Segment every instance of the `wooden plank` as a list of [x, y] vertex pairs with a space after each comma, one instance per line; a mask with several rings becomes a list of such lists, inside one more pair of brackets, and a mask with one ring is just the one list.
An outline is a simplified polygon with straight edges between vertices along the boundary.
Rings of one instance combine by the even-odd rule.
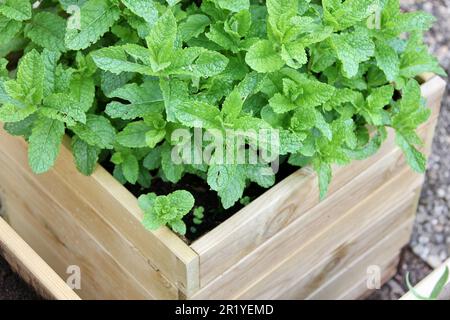
[[[348, 212], [355, 204], [363, 201], [375, 191], [377, 187], [382, 186], [390, 177], [394, 178], [397, 172], [406, 167], [400, 178], [394, 181], [397, 185], [392, 186], [393, 191], [388, 194], [392, 202], [404, 196], [404, 190], [410, 190], [422, 184], [422, 179], [410, 171], [403, 161], [403, 157], [400, 151], [396, 149], [390, 160], [382, 159], [359, 177], [345, 186], [334, 195], [330, 197], [328, 201], [320, 204], [307, 212], [297, 220], [293, 222], [281, 233], [275, 236], [232, 267], [220, 277], [199, 291], [193, 298], [199, 299], [211, 296], [220, 299], [225, 295], [232, 294], [255, 281], [255, 275], [263, 274], [271, 266], [275, 264], [286, 255], [295, 250], [316, 235], [318, 231], [323, 230], [328, 225]], [[372, 181], [368, 185], [367, 181]]]
[[[11, 159], [0, 152], [0, 161], [2, 169], [0, 173], [0, 180], [6, 191], [5, 198], [5, 209], [9, 215], [9, 221], [16, 232], [62, 277], [66, 274], [67, 268], [72, 265], [78, 266], [81, 270], [81, 290], [76, 292], [83, 298], [92, 299], [152, 299], [154, 293], [147, 290], [133, 278], [131, 274], [115, 261], [113, 257], [79, 224], [65, 208], [60, 206], [46, 191], [34, 181], [35, 176], [27, 174], [17, 167]], [[27, 197], [23, 197], [24, 193]]]
[[[370, 296], [375, 290], [367, 289], [367, 281], [366, 277], [363, 279], [355, 280], [356, 284], [346, 292], [337, 298], [336, 300], [363, 300]], [[399, 261], [399, 256], [398, 256], [384, 266], [382, 266], [382, 270], [383, 270], [381, 278], [381, 283], [385, 283], [395, 276], [397, 272]]]
[[22, 279], [30, 285], [43, 297], [47, 299], [66, 300], [80, 300], [79, 296], [43, 261], [41, 257], [34, 252], [30, 246], [0, 217], [0, 253], [10, 265], [14, 271], [20, 275]]
[[308, 295], [305, 299], [320, 300], [329, 300], [338, 297], [346, 292], [349, 288], [349, 284], [355, 283], [355, 279], [367, 279], [367, 271], [370, 266], [378, 266], [382, 272], [384, 267], [396, 258], [398, 258], [401, 250], [409, 241], [413, 225], [414, 219], [411, 219], [382, 241], [359, 258], [355, 257], [348, 259], [348, 263], [344, 266], [340, 263], [332, 266], [332, 268], [327, 268], [321, 269], [329, 274], [327, 282]]
[[405, 208], [411, 208], [411, 195], [404, 199], [400, 199], [398, 204], [385, 201], [380, 203], [379, 199], [372, 199], [357, 208], [350, 214], [335, 222], [332, 226], [315, 238], [310, 240], [305, 246], [296, 251], [289, 257], [279, 262], [279, 265], [262, 275], [258, 282], [254, 283], [251, 287], [246, 289], [235, 298], [241, 299], [266, 299], [270, 298], [289, 299], [297, 297], [290, 295], [290, 289], [297, 285], [309, 271], [325, 261], [332, 263], [341, 259], [351, 251], [353, 255], [361, 255], [375, 244], [395, 230], [396, 226], [411, 218], [411, 210], [406, 212]]
[[[200, 299], [207, 297], [221, 299], [234, 294], [251, 285], [255, 280], [255, 275], [261, 275], [302, 246], [332, 223], [346, 214], [357, 204], [363, 202], [379, 188], [386, 185], [388, 181], [400, 175], [400, 178], [394, 181], [400, 185], [389, 187], [394, 190], [387, 195], [392, 202], [404, 196], [404, 190], [412, 190], [422, 184], [422, 178], [411, 171], [404, 162], [404, 158], [400, 150], [396, 148], [346, 185], [318, 205], [303, 214], [280, 233], [273, 237], [230, 268], [221, 276], [200, 290], [193, 298]], [[422, 128], [422, 132], [427, 130]]]
[[[162, 228], [155, 232], [148, 232], [141, 223], [142, 214], [135, 197], [121, 185], [107, 172], [99, 166], [93, 176], [87, 177], [80, 174], [73, 165], [72, 155], [68, 149], [63, 146], [59, 157], [54, 169], [43, 175], [34, 175], [27, 166], [27, 144], [21, 139], [9, 136], [0, 128], [0, 143], [24, 170], [35, 177], [37, 182], [45, 189], [53, 189], [62, 198], [58, 201], [68, 207], [71, 203], [61, 199], [72, 196], [96, 213], [90, 214], [85, 211], [83, 217], [86, 227], [90, 227], [95, 235], [95, 227], [91, 225], [89, 219], [94, 216], [110, 229], [115, 235], [110, 242], [117, 238], [127, 243], [136, 257], [140, 256], [143, 261], [158, 274], [160, 285], [170, 287], [169, 282], [177, 286], [183, 295], [187, 294], [198, 289], [198, 255], [173, 233], [168, 228]], [[59, 187], [52, 184], [55, 178], [60, 182], [60, 186], [65, 185], [66, 192], [58, 192]], [[81, 209], [73, 207], [69, 211], [74, 212]], [[152, 278], [150, 276], [147, 282], [151, 282]], [[116, 247], [113, 244], [111, 251]], [[76, 207], [78, 203], [72, 204]]]
[[[135, 252], [125, 257], [146, 259], [148, 264], [154, 271], [150, 272], [150, 279], [160, 273], [160, 280], [156, 280], [156, 286], [168, 283], [168, 296], [173, 297], [179, 289], [178, 297], [191, 297], [200, 286], [200, 275], [202, 278], [201, 285], [207, 284], [219, 276], [226, 270], [286, 229], [289, 225], [318, 203], [316, 179], [308, 167], [292, 176], [291, 185], [277, 186], [261, 198], [198, 241], [190, 248], [166, 227], [154, 232], [147, 232], [141, 224], [142, 214], [135, 197], [116, 181], [108, 172], [99, 167], [92, 177], [83, 177], [76, 170], [66, 141], [54, 170], [54, 177], [63, 180], [62, 187], [72, 190], [74, 197], [84, 203], [83, 211], [76, 220], [75, 224], [70, 221], [78, 214], [76, 207], [66, 208], [64, 198], [53, 201], [57, 194], [57, 187], [49, 188], [50, 178], [44, 182], [40, 180], [42, 176], [31, 176], [27, 167], [26, 144], [21, 140], [9, 136], [0, 128], [0, 143], [8, 153], [8, 158], [13, 152], [21, 167], [24, 181], [34, 185], [21, 195], [21, 185], [13, 185], [18, 191], [10, 197], [17, 205], [11, 212], [17, 211], [16, 223], [21, 225], [21, 230], [29, 236], [34, 246], [50, 253], [49, 262], [53, 259], [63, 273], [64, 259], [74, 252], [82, 258], [81, 248], [76, 248], [77, 238], [72, 235], [76, 232], [72, 228], [77, 227], [84, 241], [92, 243], [88, 250], [98, 250], [107, 257], [101, 257], [100, 265], [105, 264], [107, 268], [115, 269], [120, 280], [123, 274], [128, 275], [130, 282], [139, 282], [138, 288], [125, 288], [126, 297], [152, 296], [152, 284], [150, 280], [140, 282], [135, 279], [142, 279], [144, 269], [128, 270], [122, 266], [132, 266], [132, 261], [122, 260], [122, 253], [128, 245]], [[389, 141], [376, 156], [365, 162], [359, 162], [350, 167], [337, 169], [336, 173], [340, 178], [331, 187], [331, 196], [354, 179], [356, 175], [370, 167], [392, 149]], [[439, 102], [445, 83], [439, 78], [435, 77], [423, 85], [422, 89], [429, 98], [428, 105], [435, 106]], [[60, 223], [69, 223], [68, 230], [57, 230], [63, 233], [64, 241], [69, 240], [70, 250], [59, 243], [61, 239], [55, 236], [55, 231]], [[36, 201], [38, 209], [29, 206], [23, 194], [33, 194], [44, 193], [44, 199]], [[111, 242], [99, 243], [98, 238], [104, 239], [108, 235], [115, 235]], [[91, 214], [84, 214], [84, 210], [95, 213], [94, 224], [90, 225], [89, 221]], [[32, 234], [40, 228], [46, 239], [42, 239], [38, 234]], [[106, 232], [97, 234], [95, 226], [101, 226]], [[95, 282], [101, 286], [107, 280], [100, 277]], [[121, 246], [114, 248], [113, 243], [119, 239]], [[293, 185], [303, 190], [290, 190]], [[299, 198], [308, 200], [298, 205]], [[51, 245], [52, 241], [57, 243], [57, 250]], [[437, 116], [437, 108], [433, 107], [433, 114]], [[63, 212], [62, 217], [58, 216], [58, 211]], [[46, 210], [53, 215], [50, 219]], [[95, 270], [97, 264], [89, 267]], [[201, 254], [200, 260], [195, 250]], [[48, 205], [47, 201], [56, 202]]]
[[[94, 239], [98, 242], [101, 247], [125, 270], [131, 275], [156, 298], [164, 299], [177, 298], [178, 294], [178, 289], [160, 274], [150, 266], [145, 258], [137, 252], [131, 244], [106, 223], [102, 220], [98, 214], [92, 207], [77, 196], [63, 181], [55, 172], [51, 171], [49, 173], [39, 176], [26, 172], [16, 163], [18, 170], [27, 175], [28, 173], [36, 185], [43, 186], [42, 189], [53, 201], [65, 210], [73, 221], [73, 223], [80, 224], [85, 231]], [[9, 157], [10, 163], [15, 163], [15, 157]]]
[[[270, 239], [319, 203], [317, 192], [317, 180], [311, 168], [305, 168], [298, 171], [271, 189], [259, 198], [203, 237], [195, 242], [190, 246], [200, 255], [200, 287], [205, 287], [215, 279], [222, 276], [228, 269]], [[380, 159], [393, 148], [394, 143], [392, 135], [378, 153], [373, 157], [365, 161], [357, 161], [349, 167], [335, 168], [334, 179], [331, 185], [328, 197], [331, 198], [334, 193]], [[441, 78], [436, 77], [422, 85], [422, 93], [428, 98], [427, 103], [433, 112], [431, 123], [435, 120], [439, 113], [439, 104], [446, 84]], [[300, 203], [297, 199], [305, 199]]]

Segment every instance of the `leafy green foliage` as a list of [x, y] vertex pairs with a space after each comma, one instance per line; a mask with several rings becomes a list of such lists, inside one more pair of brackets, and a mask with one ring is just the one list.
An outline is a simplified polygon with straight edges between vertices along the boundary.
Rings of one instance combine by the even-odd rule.
[[[56, 160], [64, 134], [69, 133], [76, 167], [86, 176], [93, 172], [99, 159], [109, 159], [114, 166], [114, 176], [122, 183], [137, 184], [144, 189], [151, 187], [155, 177], [176, 184], [187, 174], [194, 174], [205, 180], [218, 195], [224, 208], [231, 208], [237, 203], [249, 203], [244, 191], [253, 182], [267, 189], [275, 183], [275, 175], [268, 163], [179, 163], [174, 161], [172, 134], [179, 129], [187, 130], [193, 137], [199, 128], [221, 133], [234, 132], [233, 139], [243, 141], [230, 154], [252, 142], [256, 138], [246, 135], [249, 131], [278, 130], [278, 139], [262, 137], [263, 142], [277, 142], [281, 161], [298, 166], [312, 166], [317, 172], [321, 198], [325, 197], [332, 178], [333, 166], [349, 164], [353, 160], [362, 160], [375, 154], [386, 138], [387, 128], [395, 129], [397, 142], [414, 171], [424, 172], [427, 160], [419, 151], [421, 143], [415, 129], [429, 118], [429, 112], [421, 98], [420, 87], [415, 78], [423, 72], [445, 73], [423, 43], [422, 34], [433, 24], [433, 17], [423, 12], [401, 13], [398, 0], [266, 0], [205, 0], [200, 3], [187, 0], [70, 0], [50, 1], [33, 8], [30, 0], [5, 0], [0, 2], [0, 118], [9, 134], [25, 137], [29, 143], [29, 160], [31, 168], [38, 174], [49, 170]], [[187, 229], [181, 219], [193, 208], [193, 198], [185, 190], [166, 196], [149, 195], [139, 198], [145, 214], [144, 224], [151, 229], [166, 224], [182, 235]], [[198, 223], [202, 220], [204, 213], [198, 207], [193, 215]], [[220, 158], [219, 152], [212, 148], [211, 159]], [[12, 60], [24, 52], [19, 61]]]
[[145, 227], [151, 230], [157, 229], [162, 225], [168, 225], [176, 232], [183, 235], [186, 233], [186, 226], [182, 219], [184, 216], [192, 210], [195, 201], [193, 197], [189, 192], [182, 190], [178, 190], [166, 196], [158, 196], [153, 193], [139, 197], [139, 204], [144, 213], [144, 218], [143, 222]]

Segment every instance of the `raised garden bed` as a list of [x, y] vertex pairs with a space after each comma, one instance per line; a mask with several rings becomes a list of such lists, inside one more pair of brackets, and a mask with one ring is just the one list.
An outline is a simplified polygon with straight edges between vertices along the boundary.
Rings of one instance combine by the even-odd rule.
[[[82, 176], [75, 168], [67, 139], [55, 167], [43, 175], [32, 174], [27, 163], [27, 144], [20, 138], [11, 137], [0, 129], [0, 190], [5, 217], [13, 229], [64, 279], [69, 265], [80, 266], [82, 276], [81, 289], [75, 292], [84, 299], [241, 299], [357, 298], [366, 292], [367, 268], [373, 265], [380, 266], [384, 280], [394, 271], [399, 252], [409, 239], [423, 176], [414, 173], [409, 169], [399, 148], [395, 146], [392, 134], [375, 156], [365, 161], [357, 161], [346, 167], [336, 167], [328, 196], [324, 201], [319, 202], [316, 174], [307, 167], [296, 172], [272, 188], [250, 204], [204, 236], [188, 245], [167, 227], [149, 233], [142, 225], [142, 212], [134, 196], [100, 166], [91, 177]], [[433, 113], [430, 120], [418, 130], [425, 142], [423, 153], [429, 154], [445, 83], [440, 77], [430, 77], [422, 85], [422, 93]]]
[[[1, 195], [4, 215], [17, 234], [26, 241], [38, 257], [62, 278], [70, 277], [81, 298], [149, 299], [356, 298], [368, 289], [367, 274], [375, 284], [391, 274], [401, 247], [408, 241], [423, 177], [419, 174], [424, 172], [445, 83], [433, 75], [417, 81], [422, 73], [446, 74], [423, 42], [421, 34], [432, 25], [433, 17], [424, 13], [401, 13], [398, 0], [381, 1], [213, 0], [93, 0], [78, 2], [38, 2], [5, 0], [0, 5], [0, 120], [5, 124], [0, 134]], [[14, 252], [14, 241], [5, 240], [7, 252]]]

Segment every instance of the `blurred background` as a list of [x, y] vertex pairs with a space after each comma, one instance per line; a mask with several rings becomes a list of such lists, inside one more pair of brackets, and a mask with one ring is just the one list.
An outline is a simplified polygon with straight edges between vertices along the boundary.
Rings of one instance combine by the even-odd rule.
[[[450, 203], [450, 101], [449, 90], [447, 90], [444, 100], [434, 142], [433, 153], [430, 159], [426, 182], [421, 198], [413, 235], [409, 247], [405, 248], [399, 268], [398, 274], [381, 289], [375, 292], [369, 299], [398, 299], [406, 292], [405, 281], [406, 271], [411, 272], [411, 282], [415, 284], [422, 279], [449, 257], [450, 247], [450, 215], [449, 211]], [[432, 14], [436, 17], [437, 21], [432, 30], [426, 35], [426, 41], [445, 69], [450, 74], [450, 0], [401, 0], [402, 8], [407, 11], [423, 10]], [[9, 268], [5, 261], [0, 256], [0, 300], [7, 299], [32, 299], [39, 298]]]

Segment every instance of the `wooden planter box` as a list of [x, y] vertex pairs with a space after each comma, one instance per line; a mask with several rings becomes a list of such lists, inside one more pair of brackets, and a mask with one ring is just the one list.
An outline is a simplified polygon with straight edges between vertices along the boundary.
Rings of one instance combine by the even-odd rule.
[[[347, 167], [335, 167], [333, 181], [327, 199], [319, 203], [316, 176], [310, 168], [301, 169], [269, 190], [259, 198], [219, 226], [189, 246], [166, 227], [151, 233], [141, 226], [142, 214], [135, 197], [100, 166], [92, 177], [84, 177], [76, 171], [69, 148], [63, 147], [55, 168], [43, 175], [33, 175], [27, 165], [27, 144], [21, 139], [12, 137], [0, 130], [0, 193], [5, 218], [13, 228], [61, 278], [65, 279], [68, 266], [76, 265], [81, 268], [81, 289], [75, 292], [84, 299], [317, 299], [357, 298], [366, 292], [367, 267], [374, 265], [380, 266], [384, 280], [394, 273], [400, 250], [409, 240], [423, 177], [412, 172], [407, 165], [401, 152], [394, 144], [392, 134], [387, 142], [375, 156], [365, 161], [358, 161]], [[431, 77], [421, 87], [433, 114], [429, 122], [420, 128], [420, 134], [425, 141], [424, 151], [429, 154], [445, 83], [440, 77]]]

